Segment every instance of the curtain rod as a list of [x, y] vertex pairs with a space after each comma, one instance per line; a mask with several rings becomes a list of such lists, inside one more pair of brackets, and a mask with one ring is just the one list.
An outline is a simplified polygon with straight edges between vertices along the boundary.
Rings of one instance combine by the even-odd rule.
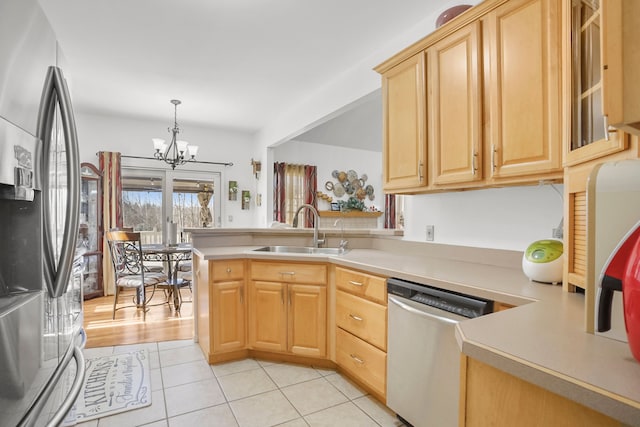
[[[194, 160], [190, 160], [185, 163], [185, 164], [190, 163], [207, 164], [218, 165], [229, 166], [233, 166], [233, 162], [213, 162]], [[157, 161], [158, 159], [152, 157], [136, 156], [120, 154], [122, 158], [140, 159], [149, 160], [153, 160]]]

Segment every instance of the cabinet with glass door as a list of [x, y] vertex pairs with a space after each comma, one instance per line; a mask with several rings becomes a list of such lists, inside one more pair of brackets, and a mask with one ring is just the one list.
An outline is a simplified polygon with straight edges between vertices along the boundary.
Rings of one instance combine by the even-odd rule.
[[103, 296], [102, 271], [102, 246], [101, 205], [100, 201], [101, 193], [101, 174], [95, 166], [89, 163], [81, 163], [81, 188], [80, 221], [78, 241], [78, 247], [84, 250], [83, 281], [84, 300]]
[[565, 261], [564, 287], [569, 291], [588, 288], [586, 281], [586, 273], [589, 255], [587, 248], [588, 229], [586, 192], [589, 175], [596, 165], [603, 162], [639, 158], [640, 152], [636, 138], [628, 135], [637, 133], [635, 122], [640, 124], [640, 114], [635, 101], [640, 95], [639, 79], [633, 78], [640, 63], [640, 52], [637, 48], [637, 41], [640, 36], [640, 2], [633, 0], [565, 0], [563, 4], [565, 83], [567, 125], [565, 129], [564, 175]]
[[632, 23], [624, 21], [623, 16], [625, 12], [633, 14], [631, 9], [637, 7], [632, 0], [570, 0], [570, 10], [566, 11], [568, 31], [571, 35], [569, 52], [570, 74], [571, 123], [568, 148], [565, 153], [565, 165], [570, 166], [610, 155], [628, 148], [628, 139], [620, 129], [625, 128], [620, 117], [630, 114], [630, 108], [625, 108], [626, 92], [632, 90], [637, 91], [638, 85], [625, 82], [624, 75], [629, 66], [623, 58], [623, 52], [630, 42], [623, 32], [623, 28], [628, 29]]

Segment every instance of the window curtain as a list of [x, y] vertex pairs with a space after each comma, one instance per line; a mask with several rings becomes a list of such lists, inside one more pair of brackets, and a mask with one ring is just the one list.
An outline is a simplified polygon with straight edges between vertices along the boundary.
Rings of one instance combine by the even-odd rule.
[[[282, 223], [293, 224], [293, 217], [299, 207], [303, 204], [309, 204], [313, 206], [317, 209], [317, 166], [280, 163], [274, 163], [274, 220]], [[314, 216], [307, 210], [304, 214], [304, 227], [314, 227]]]
[[202, 191], [198, 192], [197, 197], [200, 207], [200, 222], [202, 225], [202, 227], [208, 227], [212, 224], [213, 220], [211, 212], [208, 205], [213, 195], [213, 190], [206, 185], [205, 185]]
[[[120, 228], [123, 226], [122, 203], [121, 157], [120, 152], [106, 152], [102, 151], [98, 153], [99, 159], [99, 168], [102, 174], [102, 187], [103, 191], [101, 204], [103, 217], [102, 219], [103, 231], [113, 228]], [[115, 276], [112, 265], [108, 244], [103, 234], [102, 254], [103, 252], [103, 287], [105, 295], [113, 295], [115, 291]]]
[[285, 188], [285, 172], [286, 164], [276, 162], [274, 165], [274, 179], [273, 220], [282, 223], [286, 223]]
[[[317, 174], [317, 166], [305, 165], [303, 171], [304, 204], [312, 205], [317, 211], [317, 182], [316, 178]], [[312, 213], [307, 209], [305, 212], [305, 227], [314, 227], [314, 221], [315, 219]]]
[[396, 203], [395, 194], [385, 194], [385, 202], [384, 225], [384, 229], [396, 229]]

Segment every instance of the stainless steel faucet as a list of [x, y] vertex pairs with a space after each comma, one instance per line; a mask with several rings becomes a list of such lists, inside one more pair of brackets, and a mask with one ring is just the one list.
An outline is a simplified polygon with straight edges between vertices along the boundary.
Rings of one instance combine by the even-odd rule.
[[334, 227], [338, 227], [337, 226], [339, 222], [341, 226], [341, 239], [339, 245], [340, 252], [345, 252], [347, 248], [348, 242], [348, 241], [344, 239], [344, 222], [343, 218], [338, 218], [334, 223]]
[[315, 207], [309, 204], [302, 204], [295, 213], [293, 217], [293, 227], [297, 229], [298, 221], [298, 215], [300, 211], [304, 208], [308, 209], [313, 213], [314, 217], [314, 225], [313, 244], [316, 249], [320, 245], [325, 243], [325, 239], [318, 239], [318, 235], [319, 215]]

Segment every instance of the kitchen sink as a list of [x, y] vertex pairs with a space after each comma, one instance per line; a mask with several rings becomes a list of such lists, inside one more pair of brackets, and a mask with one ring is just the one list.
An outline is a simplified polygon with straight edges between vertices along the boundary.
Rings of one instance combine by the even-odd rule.
[[277, 253], [288, 254], [286, 253], [295, 254], [314, 254], [337, 255], [341, 255], [347, 253], [350, 249], [334, 248], [317, 248], [313, 247], [291, 246], [266, 246], [254, 250], [254, 251], [261, 252]]

